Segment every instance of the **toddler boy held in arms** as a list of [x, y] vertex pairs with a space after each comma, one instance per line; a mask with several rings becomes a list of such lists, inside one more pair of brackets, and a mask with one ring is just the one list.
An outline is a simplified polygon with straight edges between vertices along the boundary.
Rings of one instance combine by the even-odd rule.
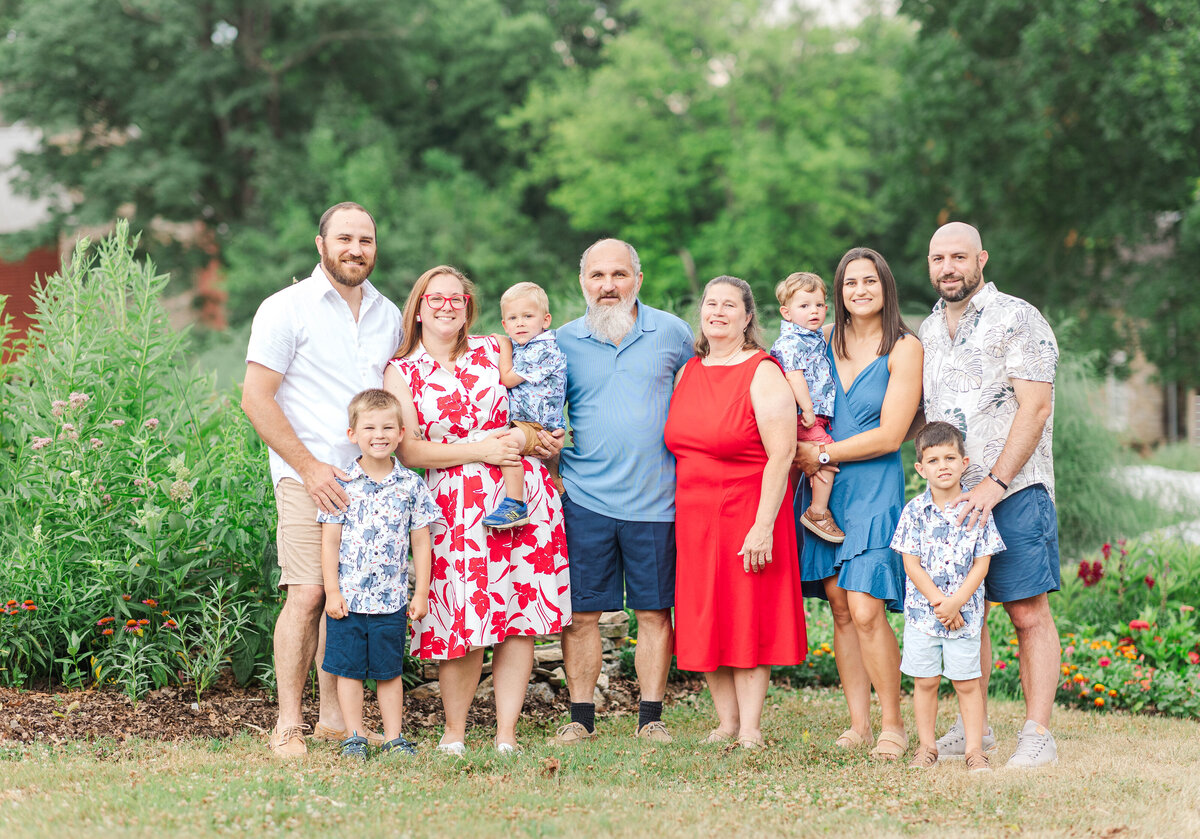
[[[500, 381], [508, 388], [510, 425], [523, 436], [522, 455], [529, 456], [538, 446], [538, 432], [565, 428], [566, 359], [559, 347], [553, 330], [549, 330], [551, 319], [547, 295], [542, 288], [532, 282], [521, 282], [506, 290], [500, 299], [503, 328], [511, 341], [500, 338]], [[525, 465], [502, 468], [506, 497], [494, 511], [483, 519], [484, 526], [503, 529], [525, 524], [529, 520], [524, 491]], [[554, 462], [548, 465], [557, 490], [563, 492]]]
[[[817, 442], [823, 455], [825, 444], [833, 442], [828, 429], [834, 412], [835, 386], [823, 331], [827, 310], [825, 284], [817, 274], [797, 271], [777, 284], [775, 291], [783, 319], [780, 336], [771, 349], [771, 354], [782, 366], [798, 407], [797, 441]], [[829, 481], [814, 481], [810, 506], [799, 519], [805, 528], [826, 541], [840, 545], [845, 539], [845, 534], [838, 526], [828, 508], [833, 482]], [[799, 476], [793, 473], [793, 485]]]
[[939, 759], [935, 730], [939, 687], [942, 674], [951, 679], [957, 695], [965, 737], [966, 768], [972, 772], [991, 769], [983, 747], [984, 698], [981, 685], [981, 637], [985, 612], [983, 584], [991, 556], [1006, 548], [990, 516], [982, 527], [969, 527], [957, 523], [962, 474], [968, 464], [962, 432], [947, 422], [935, 422], [925, 425], [916, 436], [917, 472], [928, 481], [927, 491], [910, 501], [903, 510], [890, 547], [901, 553], [907, 578], [904, 611], [905, 623], [901, 671], [914, 678], [914, 713], [920, 744], [910, 767], [925, 768], [935, 766]]
[[392, 456], [403, 436], [400, 404], [392, 394], [378, 388], [360, 392], [350, 401], [348, 438], [359, 447], [362, 456], [345, 468], [348, 480], [338, 479], [350, 500], [344, 514], [317, 513], [322, 532], [321, 558], [326, 597], [326, 643], [323, 670], [337, 677], [337, 693], [349, 735], [341, 744], [342, 755], [365, 761], [367, 744], [363, 722], [363, 679], [377, 680], [377, 695], [384, 727], [383, 753], [415, 754], [415, 746], [402, 736], [403, 696], [403, 658], [408, 629], [405, 614], [410, 537], [416, 576], [415, 591], [406, 616], [415, 620], [427, 615], [431, 566], [431, 543], [428, 525], [441, 515], [424, 481]]

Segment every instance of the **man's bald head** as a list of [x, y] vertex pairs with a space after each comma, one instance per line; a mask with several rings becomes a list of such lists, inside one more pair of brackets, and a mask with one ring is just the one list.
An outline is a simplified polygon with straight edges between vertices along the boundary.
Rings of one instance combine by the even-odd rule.
[[962, 222], [951, 222], [939, 228], [930, 239], [928, 261], [931, 282], [938, 294], [949, 304], [965, 303], [981, 286], [983, 281], [983, 268], [989, 255], [982, 248], [981, 238], [977, 228]]
[[946, 223], [936, 231], [931, 239], [931, 245], [936, 242], [952, 241], [956, 240], [968, 245], [975, 251], [982, 251], [982, 243], [980, 235], [976, 228], [963, 222], [955, 222]]

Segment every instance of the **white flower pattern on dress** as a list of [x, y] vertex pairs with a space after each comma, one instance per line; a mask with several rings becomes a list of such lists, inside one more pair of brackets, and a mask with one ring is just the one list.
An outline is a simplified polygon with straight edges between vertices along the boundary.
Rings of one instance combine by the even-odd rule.
[[420, 477], [393, 458], [393, 469], [382, 481], [376, 482], [365, 473], [357, 460], [345, 469], [349, 480], [336, 479], [349, 496], [346, 513], [330, 514], [318, 511], [317, 522], [342, 524], [338, 572], [339, 588], [350, 612], [362, 614], [392, 614], [404, 608], [407, 602], [407, 579], [410, 532], [427, 526], [440, 518], [441, 514], [428, 488]]
[[[962, 504], [942, 510], [933, 502], [929, 489], [912, 500], [903, 509], [891, 546], [893, 550], [918, 557], [922, 567], [942, 593], [950, 596], [959, 590], [970, 571], [976, 557], [991, 556], [1004, 550], [1005, 546], [991, 516], [982, 528], [969, 528], [956, 522]], [[929, 601], [916, 587], [911, 579], [907, 579], [904, 610], [905, 622], [925, 634], [946, 638], [974, 637], [981, 632], [984, 613], [984, 585], [980, 585], [960, 611], [965, 626], [951, 632], [938, 620]]]
[[771, 347], [770, 353], [781, 365], [786, 373], [802, 370], [809, 390], [815, 414], [831, 418], [834, 414], [835, 386], [827, 352], [827, 344], [821, 330], [809, 330], [787, 321], [781, 321], [781, 335]]
[[[948, 421], [962, 432], [966, 441], [966, 451], [971, 460], [962, 481], [969, 490], [987, 475], [1005, 446], [1018, 406], [1011, 379], [1054, 383], [1059, 351], [1053, 331], [1038, 310], [1025, 301], [998, 291], [993, 283], [987, 283], [970, 300], [959, 321], [954, 339], [950, 338], [945, 316], [945, 301], [939, 301], [919, 329], [925, 352], [923, 372], [924, 406], [927, 421]], [[1031, 485], [1044, 484], [1053, 499], [1054, 483], [1052, 451], [1053, 415], [1044, 426], [1038, 445], [1018, 474], [1009, 483], [1005, 498]]]
[[[506, 496], [500, 467], [478, 462], [427, 471], [425, 477], [443, 518], [431, 525], [432, 563], [428, 616], [413, 623], [412, 655], [424, 659], [459, 659], [473, 648], [495, 645], [512, 636], [534, 636], [559, 632], [571, 619], [570, 587], [561, 501], [542, 462], [533, 458], [524, 458], [526, 500], [530, 516], [529, 524], [504, 530], [486, 529], [481, 520]], [[471, 337], [466, 352], [457, 358], [453, 369], [445, 369], [420, 344], [409, 357], [389, 362], [401, 373], [411, 392], [418, 417], [419, 430], [427, 441], [446, 445], [477, 440], [508, 425], [508, 394], [500, 382], [498, 341], [491, 337]]]
[[534, 337], [524, 345], [513, 344], [512, 370], [526, 381], [509, 391], [509, 419], [540, 423], [546, 429], [565, 428], [564, 410], [566, 385], [566, 359], [558, 345], [554, 330], [548, 330]]

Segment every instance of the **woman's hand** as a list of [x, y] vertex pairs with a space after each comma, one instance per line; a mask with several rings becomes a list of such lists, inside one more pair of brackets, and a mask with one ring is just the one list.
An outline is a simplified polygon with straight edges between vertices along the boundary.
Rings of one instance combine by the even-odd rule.
[[549, 460], [558, 456], [564, 446], [565, 440], [565, 429], [556, 429], [552, 431], [541, 430], [537, 434], [538, 445], [534, 452], [535, 456], [543, 460]]
[[818, 459], [819, 445], [815, 443], [801, 441], [796, 443], [796, 453], [793, 460], [793, 466], [801, 471], [813, 482], [817, 481], [828, 482], [832, 479], [832, 475], [838, 471], [838, 467], [831, 464], [821, 464]]
[[766, 565], [772, 561], [772, 554], [773, 532], [771, 527], [765, 526], [755, 523], [746, 536], [741, 549], [737, 554], [743, 557], [744, 570], [748, 573], [758, 573], [765, 569]]
[[511, 434], [509, 428], [491, 433], [478, 442], [482, 449], [479, 460], [497, 466], [517, 466], [522, 463], [519, 455], [520, 447]]

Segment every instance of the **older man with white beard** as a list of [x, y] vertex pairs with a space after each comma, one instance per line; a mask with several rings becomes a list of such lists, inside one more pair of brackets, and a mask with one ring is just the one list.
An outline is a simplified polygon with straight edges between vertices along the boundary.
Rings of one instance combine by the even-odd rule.
[[261, 304], [252, 324], [241, 406], [270, 451], [270, 466], [278, 513], [277, 544], [285, 602], [275, 626], [274, 645], [279, 717], [268, 743], [276, 757], [295, 757], [306, 753], [300, 700], [314, 655], [318, 666], [320, 710], [314, 736], [322, 740], [341, 740], [347, 737], [336, 693], [336, 678], [321, 670], [325, 592], [321, 564], [321, 525], [316, 522], [318, 508], [327, 513], [344, 512], [349, 497], [335, 479], [348, 477], [341, 469], [354, 461], [359, 449], [346, 438], [346, 411], [351, 398], [361, 390], [380, 387], [384, 368], [399, 344], [402, 323], [399, 310], [367, 281], [376, 261], [376, 226], [370, 214], [358, 204], [347, 202], [330, 207], [321, 217], [315, 242], [321, 260], [310, 276], [275, 293]]
[[636, 249], [621, 240], [601, 239], [585, 250], [580, 263], [580, 282], [588, 306], [586, 315], [557, 329], [558, 343], [567, 360], [567, 392], [573, 444], [561, 453], [561, 476], [567, 490], [563, 499], [574, 617], [563, 635], [564, 660], [571, 701], [571, 722], [561, 727], [551, 743], [573, 745], [595, 737], [593, 695], [603, 662], [599, 619], [601, 612], [632, 608], [639, 628], [635, 663], [641, 694], [636, 736], [660, 742], [671, 742], [660, 715], [673, 648], [671, 609], [674, 603], [675, 563], [674, 512], [675, 464], [662, 439], [675, 374], [694, 353], [690, 327], [676, 316], [643, 304], [637, 297], [643, 278]]

